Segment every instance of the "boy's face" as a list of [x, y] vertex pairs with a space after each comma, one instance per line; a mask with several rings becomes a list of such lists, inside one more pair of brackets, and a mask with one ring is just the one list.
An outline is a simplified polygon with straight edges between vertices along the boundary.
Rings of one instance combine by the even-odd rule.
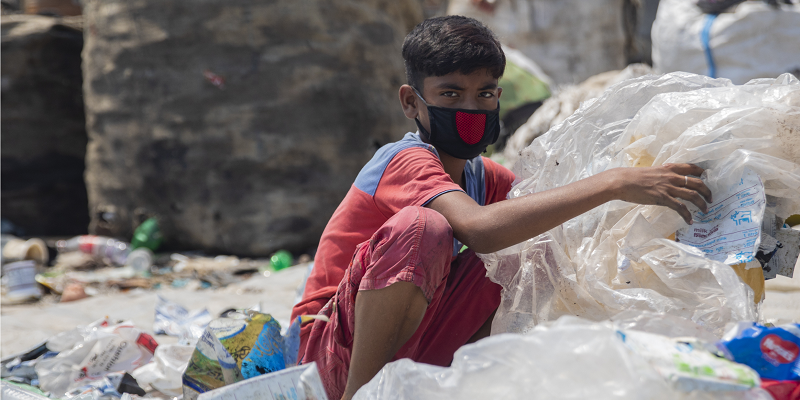
[[[429, 105], [450, 108], [477, 110], [493, 110], [497, 108], [502, 89], [498, 85], [498, 79], [492, 77], [487, 69], [481, 69], [469, 74], [456, 72], [436, 77], [426, 77], [423, 82], [423, 86], [421, 94]], [[409, 85], [403, 85], [400, 90], [400, 99], [406, 116], [411, 119], [417, 118], [426, 130], [430, 131], [430, 125], [427, 108]]]

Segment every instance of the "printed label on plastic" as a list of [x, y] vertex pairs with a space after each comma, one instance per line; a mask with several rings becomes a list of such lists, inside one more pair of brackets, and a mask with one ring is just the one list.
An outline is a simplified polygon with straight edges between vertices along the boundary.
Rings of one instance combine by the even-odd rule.
[[738, 183], [722, 193], [713, 193], [716, 202], [709, 205], [709, 213], [698, 211], [693, 214], [694, 224], [678, 230], [676, 237], [677, 241], [697, 248], [704, 252], [708, 258], [731, 265], [749, 262], [753, 260], [760, 241], [761, 225], [766, 202], [763, 183], [758, 175], [747, 167]]

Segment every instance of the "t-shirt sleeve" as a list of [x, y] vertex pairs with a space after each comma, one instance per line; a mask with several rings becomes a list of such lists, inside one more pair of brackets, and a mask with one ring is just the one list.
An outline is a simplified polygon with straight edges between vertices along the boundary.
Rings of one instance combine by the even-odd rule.
[[486, 205], [491, 204], [506, 199], [512, 187], [515, 177], [513, 172], [492, 160], [484, 157], [483, 159], [485, 175], [486, 191]]
[[411, 148], [399, 152], [386, 167], [375, 192], [374, 199], [377, 208], [388, 218], [407, 206], [423, 206], [441, 194], [453, 191], [464, 191], [453, 182], [449, 175], [445, 172], [440, 160], [429, 150], [422, 148]]

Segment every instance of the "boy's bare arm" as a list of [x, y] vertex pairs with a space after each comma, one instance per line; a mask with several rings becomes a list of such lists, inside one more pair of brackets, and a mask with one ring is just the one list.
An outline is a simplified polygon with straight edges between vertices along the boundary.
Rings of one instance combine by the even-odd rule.
[[429, 202], [428, 207], [442, 214], [452, 226], [455, 237], [477, 253], [488, 253], [502, 249], [529, 239], [611, 200], [622, 200], [635, 203], [667, 206], [678, 212], [687, 222], [691, 224], [691, 212], [678, 199], [689, 200], [702, 210], [707, 211], [706, 201], [711, 202], [711, 192], [700, 179], [693, 177], [702, 175], [703, 168], [688, 164], [670, 164], [665, 166], [644, 168], [622, 168], [612, 169], [580, 181], [558, 188], [496, 203], [482, 207], [463, 192], [448, 192]]

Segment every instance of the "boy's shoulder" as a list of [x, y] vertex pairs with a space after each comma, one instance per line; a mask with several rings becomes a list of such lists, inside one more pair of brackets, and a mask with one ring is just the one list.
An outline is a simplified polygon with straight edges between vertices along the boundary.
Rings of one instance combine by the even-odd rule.
[[[417, 163], [414, 161], [423, 160], [433, 161], [438, 160], [438, 154], [433, 146], [422, 141], [418, 134], [409, 132], [399, 141], [385, 145], [378, 150], [372, 158], [361, 170], [355, 180], [354, 185], [359, 189], [371, 195], [374, 195], [380, 181], [390, 164], [398, 154], [403, 153], [404, 158], [403, 163], [409, 163], [415, 165], [423, 166], [427, 163]], [[405, 170], [405, 168], [400, 168], [400, 170]]]

